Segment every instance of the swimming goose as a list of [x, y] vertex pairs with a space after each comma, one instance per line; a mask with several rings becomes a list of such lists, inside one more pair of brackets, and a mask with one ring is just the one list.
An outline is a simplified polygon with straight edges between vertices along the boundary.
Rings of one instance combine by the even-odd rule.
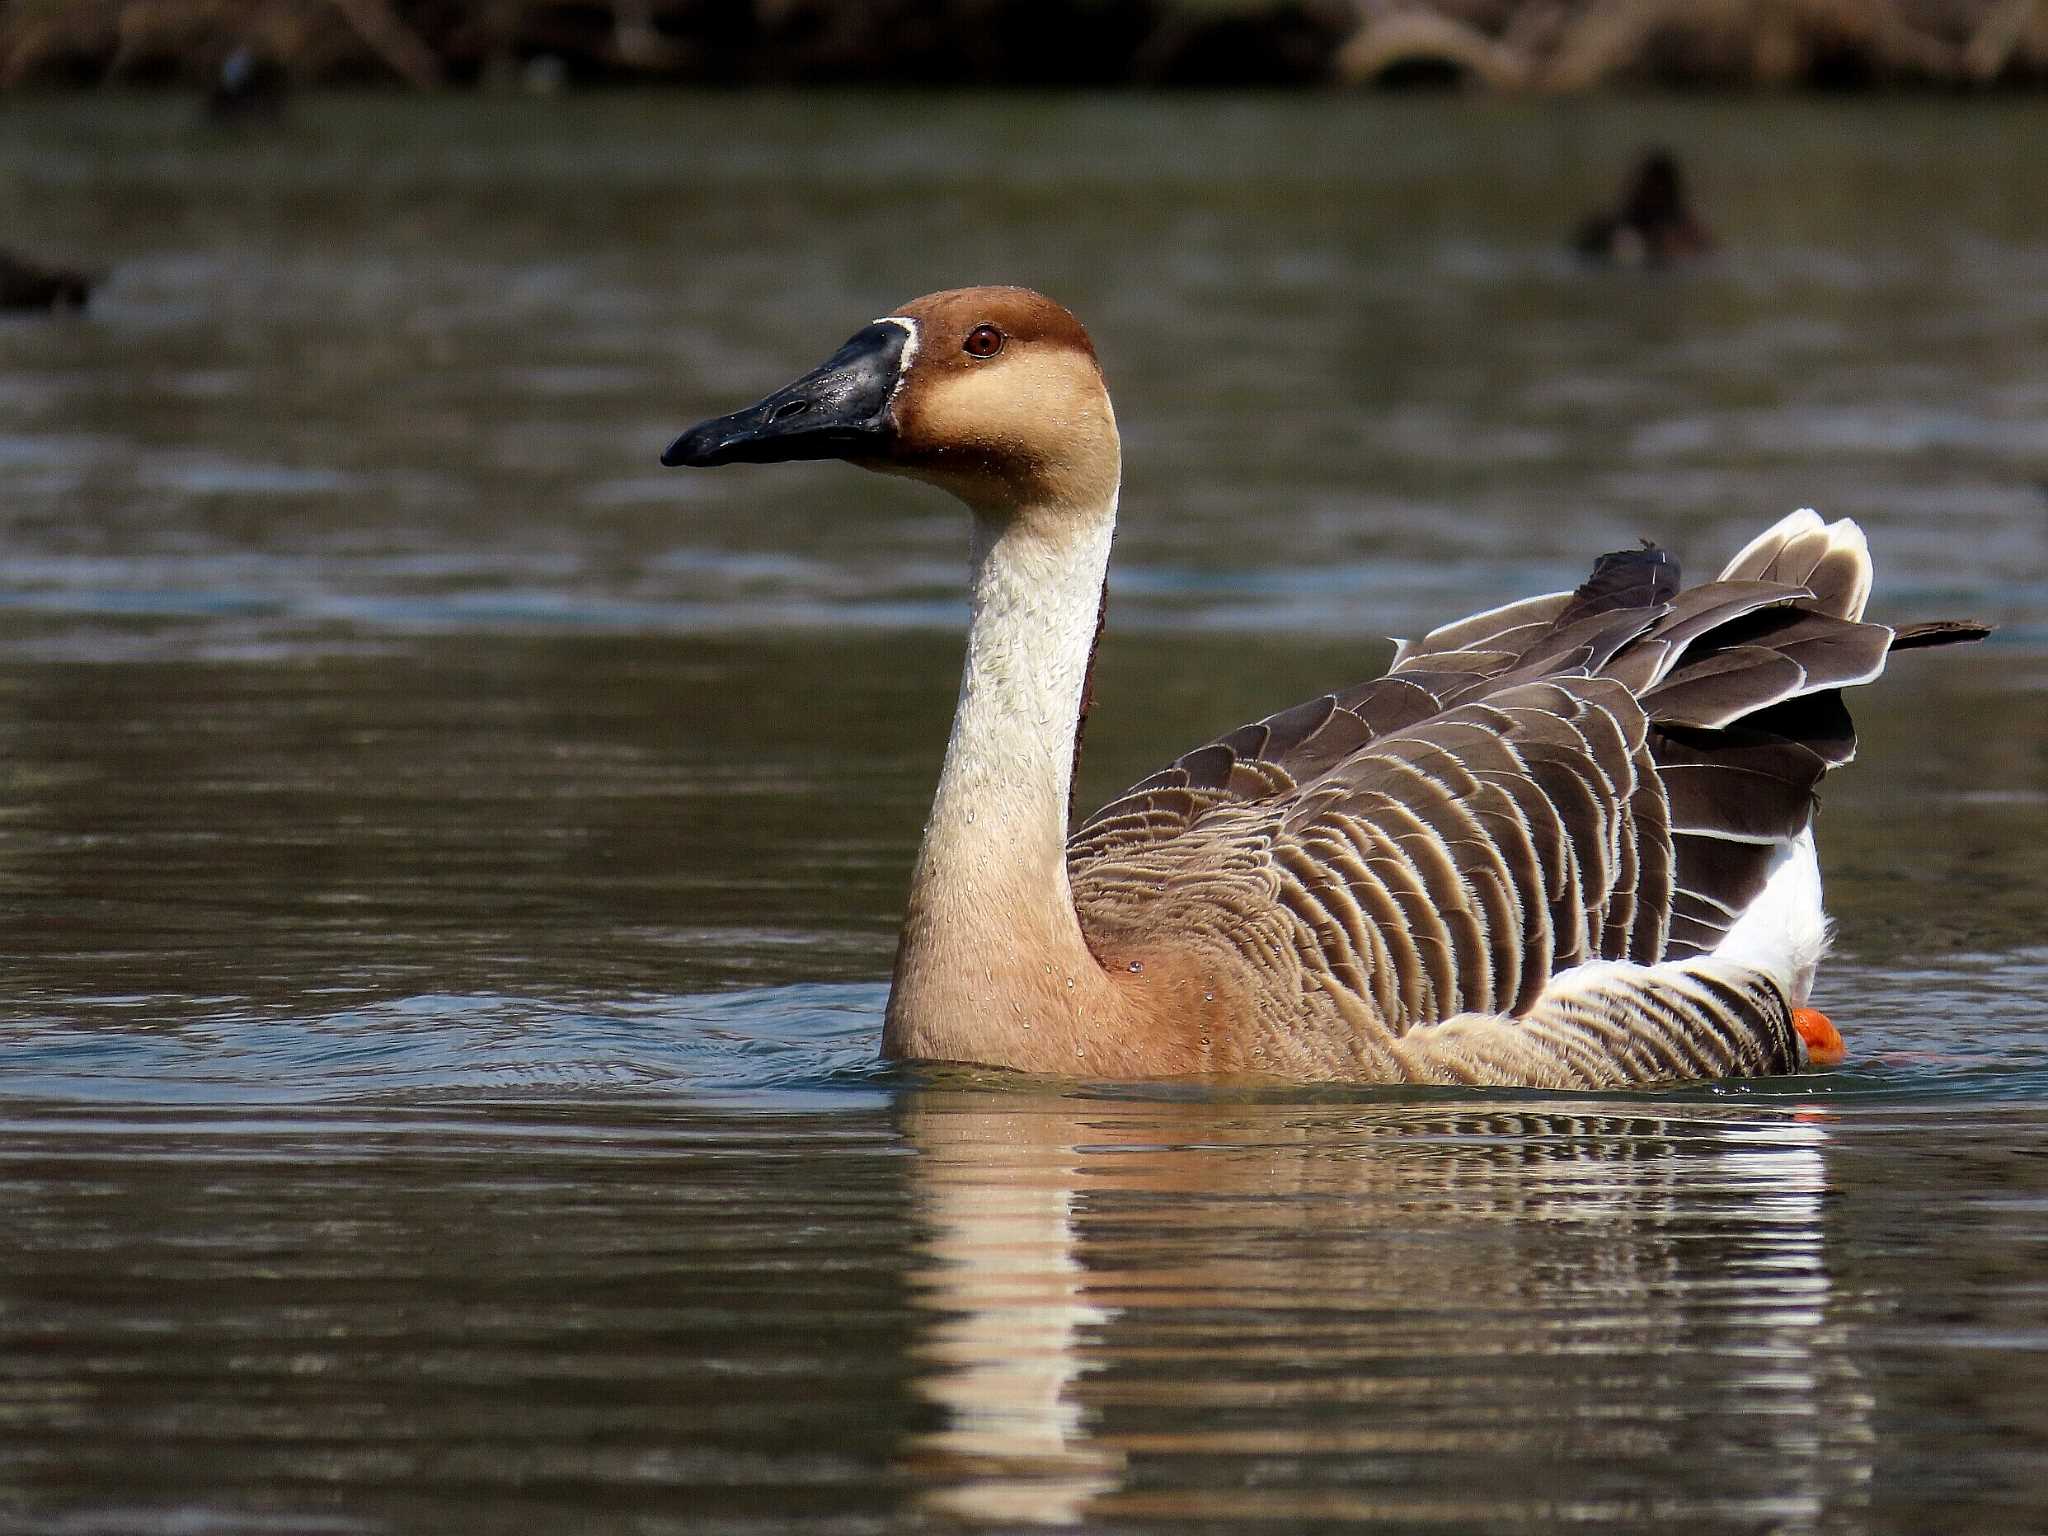
[[1574, 249], [1589, 261], [1618, 265], [1662, 268], [1712, 251], [1713, 236], [1691, 210], [1678, 160], [1666, 149], [1648, 151], [1635, 167], [1615, 208], [1587, 217], [1574, 236]]
[[1811, 828], [1814, 784], [1855, 747], [1839, 688], [1875, 679], [1891, 650], [1981, 637], [1985, 627], [1957, 622], [1896, 629], [1861, 621], [1872, 569], [1857, 526], [1798, 511], [1751, 541], [1714, 581], [1682, 590], [1672, 557], [1652, 547], [1601, 557], [1582, 586], [1474, 615], [1401, 645], [1388, 675], [1300, 704], [1188, 753], [1069, 831], [1069, 798], [1087, 707], [1120, 481], [1120, 437], [1090, 337], [1064, 308], [1028, 289], [989, 287], [930, 294], [860, 329], [819, 368], [746, 409], [690, 428], [663, 453], [666, 466], [837, 459], [938, 484], [972, 512], [971, 619], [956, 714], [911, 888], [884, 1022], [883, 1055], [1103, 1079], [1247, 1073], [1301, 1080], [1458, 1082], [1584, 1088], [1800, 1070], [1826, 1031], [1802, 1010], [1827, 937]]

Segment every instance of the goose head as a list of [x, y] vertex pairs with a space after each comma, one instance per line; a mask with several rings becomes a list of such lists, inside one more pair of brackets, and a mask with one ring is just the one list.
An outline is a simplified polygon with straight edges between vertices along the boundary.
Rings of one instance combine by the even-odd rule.
[[946, 488], [979, 512], [1015, 514], [1031, 509], [1090, 508], [1112, 504], [1120, 470], [1119, 444], [1108, 395], [1088, 333], [1066, 309], [1034, 291], [1012, 287], [976, 287], [929, 294], [862, 328], [820, 366], [741, 411], [702, 422], [679, 436], [661, 456], [670, 468], [839, 458], [868, 469], [907, 475]]

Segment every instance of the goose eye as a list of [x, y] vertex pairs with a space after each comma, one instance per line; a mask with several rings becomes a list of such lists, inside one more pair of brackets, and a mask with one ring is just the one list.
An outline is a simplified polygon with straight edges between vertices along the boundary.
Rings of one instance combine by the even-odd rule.
[[1006, 339], [1004, 333], [991, 324], [980, 324], [967, 334], [962, 348], [968, 355], [978, 358], [989, 358], [1001, 351]]

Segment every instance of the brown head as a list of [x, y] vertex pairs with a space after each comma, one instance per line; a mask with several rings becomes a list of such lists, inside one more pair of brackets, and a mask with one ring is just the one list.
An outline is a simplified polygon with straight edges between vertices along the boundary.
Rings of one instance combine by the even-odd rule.
[[742, 411], [702, 423], [678, 437], [661, 458], [664, 465], [699, 467], [837, 457], [874, 470], [907, 474], [943, 486], [978, 509], [1100, 506], [1115, 493], [1120, 462], [1114, 419], [1092, 345], [1080, 323], [1060, 305], [1028, 289], [981, 286], [927, 295], [864, 327], [820, 367]]

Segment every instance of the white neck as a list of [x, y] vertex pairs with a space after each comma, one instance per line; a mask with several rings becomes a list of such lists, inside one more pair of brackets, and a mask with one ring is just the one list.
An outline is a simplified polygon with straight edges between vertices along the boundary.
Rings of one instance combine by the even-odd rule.
[[1093, 652], [1116, 510], [1115, 491], [1100, 508], [974, 516], [972, 614], [955, 720], [911, 890], [887, 1032], [901, 1054], [946, 1055], [943, 1043], [924, 1037], [910, 1050], [903, 1034], [924, 1019], [945, 1028], [968, 1026], [984, 1006], [1011, 1007], [1004, 977], [1021, 969], [1048, 976], [1091, 964], [1072, 904], [1065, 849], [1076, 732]]
[[1115, 516], [1114, 500], [1092, 521], [1061, 526], [1050, 537], [1022, 519], [999, 524], [983, 514], [974, 518], [971, 622], [956, 713], [926, 839], [924, 865], [962, 839], [971, 846], [1028, 838], [1033, 852], [1044, 852], [1047, 838], [1059, 850], [1062, 881], [1075, 733], [1091, 660]]

